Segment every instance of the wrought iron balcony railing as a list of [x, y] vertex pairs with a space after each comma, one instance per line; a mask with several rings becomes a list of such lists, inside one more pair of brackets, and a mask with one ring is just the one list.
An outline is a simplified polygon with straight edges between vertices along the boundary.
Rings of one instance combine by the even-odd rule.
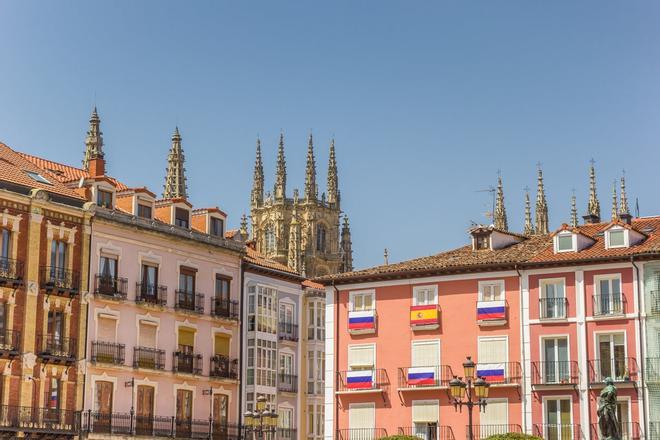
[[361, 428], [357, 429], [345, 429], [337, 430], [337, 440], [378, 440], [382, 438], [387, 437], [387, 431], [383, 428]]
[[583, 433], [579, 424], [534, 424], [534, 435], [538, 436], [546, 440], [579, 440], [583, 438]]
[[540, 319], [563, 319], [567, 317], [568, 302], [567, 298], [540, 298], [539, 301], [539, 315]]
[[[644, 438], [642, 430], [640, 424], [636, 422], [619, 422], [619, 431], [621, 440], [639, 440]], [[596, 422], [591, 425], [591, 438], [595, 440], [598, 439], [603, 439], [599, 426]]]
[[69, 436], [77, 434], [80, 429], [80, 412], [62, 409], [40, 408], [0, 405], [0, 428], [4, 430], [19, 431], [27, 433], [37, 433], [49, 435], [56, 439], [59, 436]]
[[179, 351], [173, 352], [173, 371], [176, 373], [184, 373], [196, 375], [202, 375], [202, 362], [203, 358], [201, 354], [191, 353], [184, 353]]
[[638, 368], [636, 359], [632, 357], [622, 357], [614, 356], [614, 357], [590, 360], [588, 361], [589, 367], [589, 383], [602, 383], [607, 377], [611, 377], [616, 382], [633, 382], [637, 381]]
[[150, 304], [161, 306], [167, 306], [167, 286], [141, 283], [136, 283], [136, 295], [135, 300], [137, 303]]
[[[523, 433], [522, 426], [517, 424], [483, 424], [481, 425], [473, 425], [472, 430], [472, 440], [478, 440], [485, 439], [491, 436], [509, 433]], [[470, 430], [469, 426], [466, 426], [466, 436], [468, 440], [470, 439]]]
[[398, 369], [398, 387], [408, 389], [442, 387], [447, 387], [453, 376], [451, 367], [447, 365], [438, 365], [440, 366], [420, 367], [403, 367]]
[[52, 294], [67, 295], [74, 295], [78, 293], [80, 285], [80, 272], [53, 266], [45, 266], [40, 269], [41, 288]]
[[226, 356], [222, 355], [214, 355], [210, 360], [210, 376], [214, 377], [231, 379], [235, 380], [238, 379], [238, 359], [232, 359]]
[[299, 331], [298, 333], [299, 328], [298, 324], [296, 324], [289, 322], [279, 322], [278, 327], [278, 336], [280, 340], [293, 341], [299, 341]]
[[593, 295], [593, 310], [594, 316], [598, 317], [622, 315], [625, 311], [626, 300], [624, 294], [614, 295], [611, 294], [607, 295]]
[[211, 311], [211, 315], [220, 318], [231, 320], [239, 320], [239, 306], [238, 301], [219, 299], [221, 298], [213, 298], [211, 304], [212, 309]]
[[379, 391], [388, 386], [389, 384], [389, 379], [385, 369], [372, 369], [370, 370], [363, 370], [341, 371], [337, 373], [337, 391], [345, 393], [350, 392], [362, 392]]
[[160, 349], [136, 346], [134, 347], [133, 360], [133, 368], [143, 368], [155, 370], [164, 370], [165, 366], [165, 351]]
[[48, 335], [37, 335], [36, 342], [39, 351], [38, 354], [41, 358], [62, 362], [74, 362], [77, 357], [77, 338], [68, 338], [52, 335]]
[[176, 290], [175, 295], [175, 308], [179, 310], [187, 311], [202, 314], [204, 313], [204, 295], [200, 293], [196, 293], [183, 290]]
[[579, 379], [579, 370], [577, 361], [536, 361], [532, 363], [532, 385], [574, 385], [578, 383]]
[[24, 265], [23, 261], [7, 258], [0, 258], [0, 284], [22, 284], [23, 280], [24, 272]]
[[298, 375], [280, 373], [278, 376], [278, 390], [283, 392], [294, 393], [298, 392]]
[[94, 294], [108, 298], [123, 300], [127, 298], [127, 288], [128, 282], [126, 278], [121, 278], [97, 274], [95, 278]]
[[398, 427], [398, 434], [411, 437], [418, 437], [424, 440], [455, 440], [454, 434], [452, 428], [449, 426], [441, 426], [424, 426], [402, 427]]
[[115, 343], [99, 341], [92, 341], [91, 360], [94, 363], [105, 363], [119, 365], [123, 365], [125, 361], [125, 345], [120, 343]]
[[21, 332], [17, 330], [4, 329], [0, 331], [0, 353], [8, 354], [10, 356], [17, 356], [20, 352]]

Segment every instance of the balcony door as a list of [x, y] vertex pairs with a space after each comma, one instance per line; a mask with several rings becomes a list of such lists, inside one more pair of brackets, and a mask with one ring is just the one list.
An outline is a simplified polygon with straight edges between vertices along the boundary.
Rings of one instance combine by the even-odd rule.
[[66, 274], [68, 259], [68, 250], [66, 242], [58, 240], [52, 240], [51, 245], [51, 256], [50, 281], [53, 282], [66, 285], [67, 280], [66, 278]]
[[228, 396], [224, 394], [214, 394], [212, 403], [213, 417], [214, 431], [218, 429], [226, 429], [228, 421]]
[[99, 274], [100, 276], [99, 285], [98, 287], [101, 294], [113, 294], [117, 292], [117, 260], [115, 257], [101, 256], [100, 261]]
[[508, 431], [508, 399], [489, 399], [485, 408], [484, 411], [479, 414], [479, 427], [475, 434], [474, 438], [479, 438], [484, 439], [492, 435], [503, 434]]
[[595, 312], [598, 315], [605, 315], [619, 313], [623, 312], [622, 303], [621, 284], [620, 279], [617, 275], [612, 277], [602, 278], [598, 280], [597, 287], [596, 309]]
[[293, 335], [293, 327], [295, 320], [295, 308], [294, 304], [280, 302], [279, 307], [279, 314], [280, 332], [289, 335]]
[[178, 389], [176, 396], [176, 435], [179, 437], [189, 437], [191, 433], [192, 411], [192, 404], [193, 394], [191, 390]]
[[438, 436], [439, 400], [414, 400], [412, 403], [412, 409], [413, 435], [425, 440], [437, 440]]
[[563, 281], [541, 281], [542, 291], [542, 299], [541, 304], [542, 308], [541, 313], [541, 317], [546, 318], [562, 318], [566, 317], [565, 299], [566, 299]]
[[113, 407], [113, 383], [108, 381], [96, 381], [95, 383], [96, 389], [94, 407], [95, 405], [96, 413], [94, 419], [94, 432], [110, 432]]
[[62, 354], [66, 347], [64, 341], [64, 314], [60, 311], [48, 311], [47, 334], [47, 339], [42, 343], [43, 345], [40, 349], [56, 354]]
[[154, 412], [154, 394], [155, 396], [154, 387], [145, 385], [138, 385], [136, 392], [136, 435], [152, 436]]
[[375, 439], [375, 403], [357, 403], [349, 405], [349, 431], [348, 440], [370, 440]]
[[547, 440], [572, 440], [573, 432], [571, 418], [571, 399], [550, 399], [545, 401], [545, 420], [546, 422], [543, 439]]
[[598, 344], [598, 374], [597, 381], [603, 381], [605, 378], [610, 377], [615, 380], [623, 380], [629, 374], [626, 367], [626, 353], [625, 338], [623, 333], [618, 333], [614, 334], [601, 334], [597, 336]]
[[425, 367], [429, 367], [433, 369], [433, 386], [439, 386], [441, 382], [440, 353], [440, 341], [436, 340], [419, 340], [417, 341], [413, 341], [411, 347], [411, 368]]
[[2, 228], [0, 235], [1, 242], [0, 247], [0, 258], [2, 258], [3, 262], [10, 258], [11, 258], [11, 232], [7, 229]]
[[568, 350], [568, 342], [567, 338], [548, 338], [543, 340], [543, 348], [544, 362], [543, 375], [544, 383], [549, 384], [568, 382], [570, 378], [570, 372]]
[[143, 299], [149, 301], [155, 302], [157, 298], [158, 272], [158, 267], [153, 265], [143, 264], [142, 267], [142, 284], [140, 293]]
[[414, 289], [413, 306], [432, 305], [436, 305], [438, 301], [437, 300], [437, 291], [434, 286], [426, 286], [422, 287], [417, 287]]
[[178, 337], [178, 350], [177, 367], [178, 371], [189, 373], [193, 373], [194, 342], [195, 332], [193, 329], [183, 328], [179, 328]]
[[373, 302], [374, 296], [373, 292], [355, 292], [351, 294], [352, 299], [351, 304], [351, 311], [368, 311], [373, 310]]

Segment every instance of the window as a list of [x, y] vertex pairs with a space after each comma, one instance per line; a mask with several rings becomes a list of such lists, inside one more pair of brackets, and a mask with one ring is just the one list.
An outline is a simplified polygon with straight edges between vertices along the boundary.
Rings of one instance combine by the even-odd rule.
[[97, 204], [105, 208], [112, 209], [113, 205], [112, 204], [112, 199], [113, 195], [112, 192], [107, 191], [99, 189], [98, 188], [97, 200]]
[[248, 331], [256, 331], [274, 334], [277, 334], [277, 290], [263, 286], [250, 286], [248, 290]]
[[96, 288], [98, 293], [102, 294], [113, 295], [119, 291], [117, 272], [117, 265], [118, 261], [116, 257], [107, 256], [101, 255], [99, 263], [99, 274]]
[[504, 288], [504, 281], [485, 281], [479, 283], [479, 300], [488, 302], [489, 301], [501, 301], [505, 299]]
[[1, 241], [0, 246], [0, 253], [1, 251], [0, 258], [5, 259], [11, 258], [11, 233], [8, 229], [0, 229], [1, 232], [0, 237]]
[[622, 247], [626, 247], [625, 238], [625, 231], [622, 229], [614, 229], [607, 232], [609, 240], [608, 246], [609, 248]]
[[26, 171], [26, 173], [29, 177], [38, 182], [43, 184], [52, 185], [52, 183], [47, 179], [38, 173], [29, 171]]
[[94, 405], [96, 411], [102, 414], [112, 414], [113, 400], [113, 383], [108, 381], [95, 381], [96, 388], [95, 401]]
[[353, 371], [358, 370], [370, 370], [374, 369], [375, 363], [375, 345], [349, 345], [348, 356], [349, 370]]
[[324, 351], [309, 350], [307, 358], [308, 365], [307, 366], [308, 394], [322, 394], [324, 390], [323, 390], [325, 363], [325, 356]]
[[216, 300], [225, 301], [230, 301], [230, 285], [231, 279], [220, 275], [216, 275], [215, 284], [215, 296]]
[[2, 342], [11, 344], [11, 340], [12, 336], [8, 334], [5, 334], [5, 330], [7, 326], [7, 302], [0, 302], [0, 336]]
[[292, 354], [284, 353], [280, 353], [279, 361], [280, 365], [280, 374], [283, 375], [289, 376], [294, 374], [294, 359]]
[[324, 430], [323, 420], [324, 416], [324, 408], [322, 403], [312, 404], [311, 402], [308, 406], [307, 415], [307, 439], [319, 440], [323, 438], [324, 434], [323, 430]]
[[279, 319], [280, 325], [285, 331], [291, 332], [295, 319], [295, 305], [293, 304], [280, 302], [279, 307]]
[[486, 438], [493, 433], [488, 431], [491, 430], [493, 425], [508, 425], [508, 399], [488, 399], [487, 404], [483, 411], [479, 413], [480, 433], [478, 433], [481, 438]]
[[257, 339], [256, 344], [256, 358], [255, 356], [256, 369], [255, 374], [256, 378], [255, 382], [257, 386], [261, 386], [276, 387], [276, 373], [277, 345], [275, 341]]
[[568, 349], [568, 342], [567, 338], [562, 337], [560, 338], [547, 338], [543, 340], [543, 383], [547, 384], [566, 383], [570, 381], [571, 377]]
[[103, 254], [100, 258], [100, 275], [104, 278], [117, 278], [117, 258], [115, 257], [103, 256]]
[[488, 234], [478, 234], [480, 235], [475, 235], [475, 246], [476, 250], [485, 250], [490, 249], [490, 245], [489, 236]]
[[418, 286], [413, 288], [413, 306], [426, 305], [435, 305], [438, 303], [437, 292], [437, 286]]
[[183, 292], [191, 294], [195, 292], [195, 280], [196, 270], [184, 267], [180, 267], [179, 282], [179, 290]]
[[546, 423], [543, 438], [549, 440], [572, 440], [573, 434], [571, 423], [571, 399], [549, 399], [545, 401], [545, 419]]
[[214, 355], [218, 355], [222, 356], [229, 357], [230, 351], [230, 347], [231, 337], [226, 334], [216, 334], [214, 337]]
[[181, 208], [175, 208], [175, 225], [184, 228], [189, 228], [189, 211], [185, 209]]
[[557, 252], [574, 251], [573, 240], [573, 233], [562, 233], [557, 235]]
[[154, 265], [150, 264], [143, 264], [142, 267], [141, 285], [139, 293], [142, 299], [151, 300], [157, 300], [158, 282], [158, 267]]
[[138, 203], [137, 208], [137, 216], [142, 218], [151, 219], [152, 219], [152, 207], [149, 205]]
[[156, 338], [158, 326], [154, 322], [141, 320], [139, 324], [139, 346], [147, 348], [156, 348]]
[[112, 343], [116, 342], [116, 336], [117, 320], [106, 316], [101, 316], [100, 313], [97, 317], [97, 341]]
[[264, 237], [264, 245], [266, 253], [272, 253], [276, 251], [276, 238], [273, 226], [272, 225], [268, 225], [265, 230]]
[[437, 438], [436, 433], [438, 423], [439, 409], [439, 400], [412, 400], [412, 409], [413, 435], [425, 440], [433, 440]]
[[619, 275], [612, 275], [614, 276], [599, 277], [595, 277], [596, 291], [596, 295], [594, 299], [594, 315], [609, 315], [623, 313], [622, 295], [621, 288], [621, 281]]
[[508, 361], [507, 344], [507, 337], [481, 337], [478, 341], [478, 364], [497, 363], [505, 363]]
[[224, 221], [223, 219], [211, 217], [210, 219], [211, 231], [211, 235], [217, 236], [219, 237], [223, 237], [224, 233]]
[[60, 311], [49, 311], [48, 314], [47, 331], [49, 336], [52, 340], [55, 345], [61, 345], [64, 334], [64, 314]]
[[46, 401], [44, 406], [49, 409], [55, 410], [59, 410], [61, 402], [60, 401], [61, 390], [60, 387], [61, 386], [60, 381], [56, 378], [52, 377], [48, 382], [47, 380]]
[[192, 408], [193, 394], [191, 390], [178, 389], [176, 393], [176, 424], [177, 436], [188, 437], [191, 429], [190, 423], [192, 420]]
[[213, 422], [215, 426], [226, 426], [228, 423], [228, 407], [229, 397], [224, 394], [214, 394], [212, 406], [213, 410]]
[[[375, 429], [375, 403], [360, 403], [358, 404], [349, 404], [349, 429], [354, 430], [363, 430], [362, 433]], [[354, 438], [362, 438], [359, 431], [357, 431]], [[364, 437], [369, 438], [373, 434], [369, 433]]]
[[626, 352], [625, 337], [624, 333], [615, 333], [613, 334], [600, 334], [597, 336], [598, 346], [597, 374], [596, 381], [600, 382], [609, 376], [616, 381], [627, 380], [629, 375], [626, 360]]
[[154, 403], [155, 401], [154, 396], [155, 394], [153, 386], [139, 385], [138, 384], [136, 394], [136, 403], [137, 409], [136, 413], [137, 417], [136, 422], [136, 435], [151, 435], [152, 425], [153, 427]]
[[325, 252], [326, 250], [326, 229], [323, 225], [319, 224], [318, 223], [316, 233], [317, 231], [316, 238], [316, 250], [320, 252]]
[[307, 332], [307, 336], [310, 341], [314, 340], [325, 341], [325, 304], [321, 301], [311, 301], [308, 304], [307, 314], [308, 312]]
[[67, 269], [67, 249], [67, 243], [63, 241], [57, 240], [52, 240], [51, 245], [51, 267], [63, 270]]
[[350, 292], [350, 302], [349, 306], [351, 311], [366, 311], [373, 310], [375, 301], [375, 295], [373, 291], [366, 292]]
[[[279, 414], [278, 421], [279, 428], [286, 429], [290, 429], [295, 426], [293, 414], [293, 408], [287, 408], [279, 407], [278, 410]], [[289, 437], [291, 435], [287, 436], [285, 432], [284, 438]]]
[[566, 318], [566, 299], [563, 279], [559, 280], [540, 280], [540, 317], [546, 319]]

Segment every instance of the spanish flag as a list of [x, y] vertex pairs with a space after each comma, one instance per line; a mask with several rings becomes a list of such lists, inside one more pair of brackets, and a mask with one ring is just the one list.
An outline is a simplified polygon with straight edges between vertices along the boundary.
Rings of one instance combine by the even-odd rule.
[[428, 325], [435, 324], [439, 323], [439, 313], [437, 305], [424, 305], [420, 306], [412, 306], [410, 309], [410, 322], [412, 326]]

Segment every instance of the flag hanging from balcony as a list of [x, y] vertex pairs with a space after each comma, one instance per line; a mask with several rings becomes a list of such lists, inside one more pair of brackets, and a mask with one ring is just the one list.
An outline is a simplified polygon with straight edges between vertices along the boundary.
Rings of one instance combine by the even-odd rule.
[[438, 322], [438, 305], [422, 305], [420, 306], [412, 306], [410, 309], [410, 321], [411, 325], [415, 326], [437, 324]]
[[486, 381], [494, 383], [504, 381], [505, 375], [505, 363], [489, 363], [485, 364], [477, 364], [477, 377], [483, 377]]
[[350, 389], [368, 389], [373, 388], [373, 370], [360, 370], [358, 371], [348, 371], [346, 374], [346, 387]]
[[371, 329], [375, 328], [375, 311], [371, 310], [372, 311], [357, 311], [349, 312], [348, 326], [349, 330], [360, 330]]
[[435, 385], [435, 367], [412, 367], [408, 369], [408, 385]]
[[480, 301], [477, 305], [477, 320], [502, 320], [506, 319], [506, 306], [505, 301]]

